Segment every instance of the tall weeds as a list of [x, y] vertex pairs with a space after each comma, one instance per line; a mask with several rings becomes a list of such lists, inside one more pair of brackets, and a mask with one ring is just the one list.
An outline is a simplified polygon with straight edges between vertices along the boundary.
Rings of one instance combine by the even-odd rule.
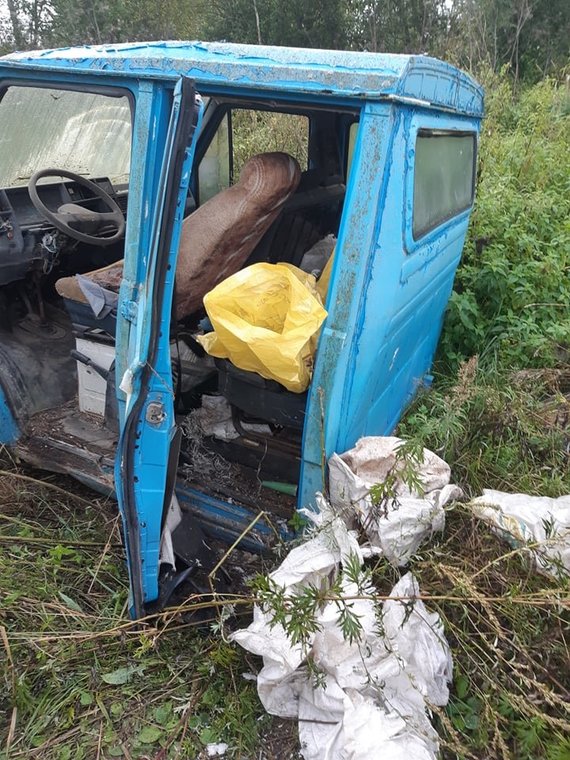
[[439, 353], [441, 364], [455, 370], [461, 361], [477, 353], [483, 361], [493, 356], [504, 366], [521, 368], [555, 366], [568, 360], [570, 348], [570, 144], [570, 93], [566, 84], [547, 79], [516, 95], [507, 77], [486, 74], [487, 112], [481, 135], [477, 197], [468, 240], [449, 307]]

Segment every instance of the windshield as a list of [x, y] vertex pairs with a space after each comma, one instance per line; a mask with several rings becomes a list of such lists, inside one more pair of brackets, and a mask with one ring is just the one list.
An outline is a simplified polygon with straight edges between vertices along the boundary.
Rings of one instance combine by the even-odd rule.
[[128, 182], [131, 144], [131, 112], [128, 98], [81, 92], [43, 88], [13, 86], [8, 88], [0, 102], [0, 187], [6, 188], [26, 184], [33, 173], [41, 169], [60, 168], [88, 177], [107, 177], [115, 184]]

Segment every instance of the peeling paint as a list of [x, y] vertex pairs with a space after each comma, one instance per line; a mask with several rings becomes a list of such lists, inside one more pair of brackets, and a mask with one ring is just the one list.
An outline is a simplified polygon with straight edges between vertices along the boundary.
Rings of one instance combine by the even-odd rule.
[[317, 94], [321, 96], [397, 100], [482, 116], [483, 109], [483, 91], [468, 75], [441, 61], [425, 56], [322, 50], [218, 43], [172, 41], [83, 47], [16, 53], [0, 58], [0, 69], [13, 67], [59, 71], [86, 71], [142, 78], [176, 80], [181, 74], [194, 79], [199, 87], [232, 85], [257, 90], [278, 89], [283, 92]]

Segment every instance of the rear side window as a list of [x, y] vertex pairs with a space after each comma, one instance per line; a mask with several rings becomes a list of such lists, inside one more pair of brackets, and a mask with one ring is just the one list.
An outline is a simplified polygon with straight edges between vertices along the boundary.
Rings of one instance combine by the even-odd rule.
[[418, 133], [416, 142], [414, 176], [413, 235], [415, 240], [470, 207], [473, 203], [474, 191], [476, 147], [476, 138], [474, 133], [455, 133], [423, 130]]
[[263, 111], [248, 109], [233, 109], [232, 115], [233, 182], [237, 182], [242, 168], [249, 158], [258, 153], [279, 151], [287, 153], [295, 158], [299, 163], [302, 171], [307, 169], [308, 159], [309, 119], [305, 116], [279, 112]]

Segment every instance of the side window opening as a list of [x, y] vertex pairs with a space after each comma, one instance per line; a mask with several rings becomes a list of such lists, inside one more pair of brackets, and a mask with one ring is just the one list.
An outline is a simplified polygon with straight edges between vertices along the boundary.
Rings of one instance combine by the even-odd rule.
[[257, 153], [274, 152], [284, 152], [294, 157], [298, 162], [302, 171], [306, 171], [308, 164], [309, 120], [307, 116], [279, 112], [275, 112], [247, 109], [233, 109], [232, 114], [233, 174], [232, 183], [238, 180], [240, 172], [247, 160]]
[[[243, 266], [262, 261], [272, 263], [285, 262], [304, 267], [304, 254], [320, 241], [327, 240], [327, 250], [334, 247], [340, 224], [349, 169], [358, 133], [357, 113], [321, 109], [304, 112], [270, 110], [250, 104], [244, 107], [218, 101], [214, 107], [222, 110], [222, 117], [213, 110], [209, 129], [206, 125], [204, 135], [205, 149], [198, 161], [196, 195], [198, 209], [224, 190], [239, 183], [243, 168], [252, 157], [259, 154], [282, 152], [294, 158], [299, 165], [300, 176], [295, 190], [283, 205], [275, 220], [251, 253]], [[315, 272], [323, 268], [315, 265]]]
[[414, 240], [418, 239], [446, 221], [466, 210], [472, 205], [474, 197], [476, 146], [476, 138], [473, 133], [420, 130], [416, 139], [415, 152], [412, 231]]
[[233, 108], [224, 115], [198, 167], [199, 205], [203, 203], [222, 190], [237, 182], [242, 168], [253, 155], [269, 152], [284, 152], [294, 157], [304, 172], [308, 167], [309, 120], [308, 116], [279, 112], [239, 108]]
[[198, 173], [199, 203], [202, 204], [224, 189], [230, 186], [231, 170], [230, 115], [226, 113], [222, 119], [198, 167]]

